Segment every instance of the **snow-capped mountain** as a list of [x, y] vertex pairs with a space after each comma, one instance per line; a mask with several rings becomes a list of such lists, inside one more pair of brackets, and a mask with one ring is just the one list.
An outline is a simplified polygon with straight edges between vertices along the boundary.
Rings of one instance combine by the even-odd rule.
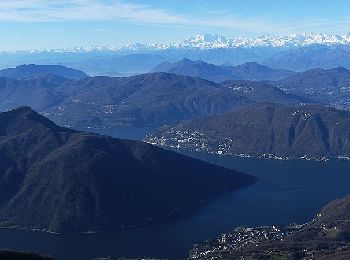
[[146, 44], [136, 43], [121, 47], [107, 46], [75, 47], [71, 48], [51, 49], [39, 49], [30, 51], [33, 53], [47, 52], [54, 53], [65, 53], [100, 52], [106, 52], [131, 51], [135, 52], [148, 51], [154, 51], [174, 49], [200, 49], [204, 50], [213, 49], [236, 48], [255, 48], [260, 47], [283, 48], [305, 47], [315, 45], [323, 45], [327, 46], [338, 45], [350, 45], [350, 33], [342, 36], [325, 34], [309, 33], [305, 33], [301, 34], [293, 34], [276, 37], [270, 36], [261, 36], [254, 38], [245, 38], [241, 37], [233, 38], [227, 38], [223, 36], [215, 34], [199, 34], [191, 37], [183, 41], [174, 43], [162, 43]]
[[115, 46], [109, 47], [102, 46], [63, 48], [59, 49], [43, 49], [28, 51], [0, 52], [0, 68], [14, 67], [24, 64], [40, 64], [45, 65], [58, 64], [81, 70], [90, 75], [104, 75], [121, 76], [147, 73], [162, 62], [176, 62], [183, 59], [198, 60], [217, 65], [227, 65], [236, 66], [248, 62], [255, 62], [272, 68], [297, 71], [301, 71], [316, 68], [330, 68], [341, 67], [350, 68], [350, 34], [344, 36], [308, 33], [276, 37], [270, 36], [262, 36], [254, 38], [226, 38], [217, 34], [195, 35], [183, 41], [172, 43], [165, 43], [145, 44], [137, 43], [122, 47]]
[[134, 44], [123, 47], [120, 49], [127, 50], [150, 50], [173, 49], [183, 49], [187, 48], [204, 49], [231, 48], [236, 48], [240, 47], [243, 48], [266, 47], [303, 47], [313, 45], [328, 45], [326, 46], [335, 45], [350, 45], [350, 34], [344, 35], [345, 36], [310, 33], [305, 33], [303, 34], [293, 34], [285, 36], [276, 37], [268, 36], [260, 36], [256, 38], [243, 38], [241, 37], [229, 39], [216, 34], [195, 35], [184, 41], [176, 43], [164, 44]]

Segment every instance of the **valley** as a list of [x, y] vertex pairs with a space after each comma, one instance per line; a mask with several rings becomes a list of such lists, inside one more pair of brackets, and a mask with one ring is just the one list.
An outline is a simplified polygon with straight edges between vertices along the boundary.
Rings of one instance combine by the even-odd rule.
[[[0, 114], [0, 196], [0, 227], [43, 231], [59, 233], [109, 231], [139, 226], [156, 221], [181, 211], [199, 206], [220, 195], [255, 182], [255, 178], [248, 175], [193, 159], [137, 141], [122, 140], [90, 133], [80, 132], [58, 126], [26, 106]], [[161, 194], [163, 199], [157, 198]]]
[[[96, 47], [0, 52], [0, 133], [0, 246], [4, 249], [35, 252], [59, 259], [125, 259], [132, 258], [197, 259], [275, 259], [316, 259], [329, 256], [340, 257], [347, 254], [349, 247], [348, 237], [349, 197], [341, 198], [349, 194], [350, 134], [349, 90], [350, 74], [347, 57], [349, 50], [349, 35], [342, 36], [306, 33], [278, 37], [268, 36], [229, 39], [218, 35], [198, 35], [177, 43], [134, 44], [117, 47]], [[34, 254], [0, 251], [4, 253], [41, 258]]]
[[[209, 238], [214, 239], [222, 233], [227, 233], [239, 226], [245, 226], [249, 227], [271, 225], [279, 226], [291, 223], [302, 224], [311, 220], [321, 208], [333, 199], [340, 198], [348, 194], [348, 187], [349, 177], [348, 172], [349, 162], [338, 162], [286, 161], [274, 161], [244, 158], [233, 158], [222, 155], [187, 154], [206, 161], [253, 174], [259, 181], [252, 186], [229, 193], [214, 200], [201, 207], [184, 212], [162, 221], [141, 227], [110, 232], [103, 232], [88, 234], [64, 234], [58, 235], [40, 232], [30, 232], [18, 230], [0, 229], [0, 242], [3, 247], [20, 250], [29, 250], [45, 255], [51, 255], [59, 259], [87, 259], [110, 256], [114, 258], [125, 257], [134, 258], [141, 257], [174, 259], [178, 258], [185, 259], [188, 255], [194, 244], [202, 242]], [[73, 242], [75, 246], [70, 251], [65, 251]]]

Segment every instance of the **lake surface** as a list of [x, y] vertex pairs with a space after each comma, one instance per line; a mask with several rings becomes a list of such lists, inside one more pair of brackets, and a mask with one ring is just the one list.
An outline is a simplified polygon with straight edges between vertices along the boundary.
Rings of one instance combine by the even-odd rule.
[[[136, 128], [128, 129], [130, 128], [112, 129], [92, 129], [88, 130], [102, 135], [106, 135], [117, 138], [133, 140], [143, 140], [146, 136], [148, 134], [152, 132], [159, 127], [144, 127]], [[82, 129], [82, 131], [87, 131], [87, 129]]]
[[5, 248], [34, 251], [39, 253], [52, 255], [59, 259], [91, 259], [98, 256], [131, 257], [142, 256], [176, 258], [185, 258], [194, 243], [202, 241], [208, 238], [213, 238], [224, 232], [228, 232], [240, 225], [252, 226], [274, 224], [301, 223], [311, 220], [321, 207], [332, 200], [350, 194], [350, 162], [279, 161], [237, 158], [223, 156], [196, 154], [195, 156], [208, 161], [249, 173], [259, 178], [258, 182], [254, 185], [225, 195], [200, 208], [174, 216], [166, 221], [146, 227], [115, 232], [95, 234], [76, 234], [58, 235], [35, 232], [18, 231], [4, 229], [0, 231], [0, 248]]

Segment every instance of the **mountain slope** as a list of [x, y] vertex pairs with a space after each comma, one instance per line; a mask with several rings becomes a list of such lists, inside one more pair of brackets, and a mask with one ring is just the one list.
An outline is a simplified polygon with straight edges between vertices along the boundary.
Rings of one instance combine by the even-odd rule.
[[185, 59], [180, 61], [172, 63], [168, 62], [163, 63], [154, 68], [151, 72], [164, 72], [187, 76], [198, 77], [216, 82], [227, 80], [278, 80], [292, 75], [296, 73], [291, 71], [274, 69], [266, 67], [254, 62], [248, 62], [238, 66], [220, 66], [212, 64], [207, 63], [199, 60], [195, 61], [192, 61], [188, 59]]
[[189, 259], [251, 259], [255, 260], [264, 259], [306, 259], [329, 260], [347, 260], [350, 256], [350, 196], [333, 201], [323, 208], [313, 219], [306, 223], [300, 225], [294, 224], [289, 224], [285, 226], [269, 226], [245, 228], [246, 227], [239, 227], [232, 232], [223, 234], [215, 240], [207, 241], [195, 245], [191, 251]]
[[344, 67], [350, 69], [350, 63], [348, 58], [350, 54], [350, 48], [349, 43], [345, 44], [338, 44], [324, 45], [318, 44], [313, 46], [309, 46], [287, 49], [277, 52], [273, 55], [266, 59], [262, 61], [262, 64], [273, 68], [282, 69], [287, 69], [295, 71], [303, 71], [312, 69], [317, 68], [321, 68], [326, 69], [338, 67]]
[[332, 108], [316, 106], [289, 107], [271, 104], [260, 104], [228, 113], [191, 121], [176, 126], [161, 129], [148, 137], [147, 141], [151, 143], [166, 146], [176, 147], [180, 149], [225, 154], [242, 154], [254, 156], [291, 158], [305, 157], [315, 159], [321, 159], [325, 157], [343, 157], [350, 158], [350, 113]]
[[69, 79], [82, 79], [88, 77], [88, 75], [81, 71], [73, 69], [58, 65], [37, 65], [31, 64], [29, 65], [22, 65], [15, 67], [17, 68], [12, 68], [4, 69], [0, 71], [0, 77], [5, 77], [17, 79], [33, 79], [49, 75], [53, 75]]
[[202, 202], [233, 188], [252, 183], [254, 179], [246, 175], [154, 147], [145, 143], [118, 139], [61, 128], [27, 107], [24, 107], [0, 114], [0, 226], [5, 227], [28, 228], [61, 232], [79, 232], [109, 230], [138, 225], [153, 221], [172, 213], [198, 205]]
[[165, 73], [151, 73], [125, 78], [120, 78], [98, 77], [87, 79], [68, 84], [75, 90], [74, 94], [70, 96], [58, 105], [46, 110], [48, 117], [61, 125], [69, 124], [74, 127], [83, 128], [113, 128], [118, 127], [157, 126], [181, 121], [187, 119], [231, 110], [252, 102], [243, 97], [238, 97], [230, 90], [212, 82], [197, 78], [183, 76]]
[[275, 83], [276, 86], [286, 90], [287, 92], [308, 97], [317, 101], [330, 104], [334, 106], [347, 109], [349, 108], [350, 90], [350, 70], [339, 67], [340, 68], [326, 69], [315, 69], [302, 72], [282, 80]]
[[259, 64], [255, 62], [247, 62], [243, 64], [233, 67], [226, 67], [231, 73], [233, 75], [234, 79], [247, 80], [278, 80], [291, 76], [295, 74], [295, 72], [287, 70], [270, 68]]
[[306, 103], [313, 103], [313, 101], [309, 99], [295, 95], [289, 94], [278, 88], [270, 84], [260, 81], [235, 80], [228, 80], [230, 81], [219, 82], [224, 86], [232, 90], [235, 95], [247, 98], [250, 100], [257, 102], [266, 102], [282, 104], [291, 105], [298, 105]]
[[152, 70], [152, 72], [163, 72], [170, 73], [187, 76], [198, 77], [209, 80], [213, 81], [218, 82], [229, 79], [233, 79], [233, 77], [228, 69], [201, 61], [200, 60], [196, 61], [192, 61], [187, 59], [182, 60], [174, 63], [166, 62], [159, 65]]
[[59, 86], [63, 85], [71, 80], [52, 75], [47, 75], [39, 78], [24, 80], [19, 80], [8, 78], [0, 77], [0, 111], [6, 111], [9, 109], [24, 105], [31, 106], [40, 111], [48, 108], [58, 104], [70, 95], [69, 93], [72, 89], [66, 87], [60, 90], [59, 91]]
[[350, 222], [349, 224], [350, 216], [350, 195], [346, 196], [346, 197], [332, 201], [321, 210], [317, 220], [320, 224], [324, 224], [329, 228], [333, 227], [337, 227], [345, 231], [349, 234], [350, 234]]
[[59, 124], [63, 126], [67, 125], [78, 128], [109, 128], [136, 127], [150, 126], [155, 127], [169, 123], [175, 123], [187, 119], [227, 111], [251, 103], [247, 98], [237, 96], [230, 90], [218, 84], [198, 78], [187, 77], [165, 73], [153, 73], [122, 78], [102, 77], [93, 77], [80, 80], [70, 80], [51, 75], [29, 80], [18, 80], [0, 77], [0, 112], [20, 106], [31, 106]]
[[112, 53], [100, 54], [96, 53], [95, 57], [87, 57], [90, 55], [82, 55], [81, 59], [77, 61], [72, 61], [65, 63], [68, 66], [78, 68], [88, 73], [92, 76], [129, 76], [139, 74], [147, 73], [153, 68], [159, 64], [167, 60], [167, 59], [157, 54], [138, 53], [132, 54], [123, 55]]

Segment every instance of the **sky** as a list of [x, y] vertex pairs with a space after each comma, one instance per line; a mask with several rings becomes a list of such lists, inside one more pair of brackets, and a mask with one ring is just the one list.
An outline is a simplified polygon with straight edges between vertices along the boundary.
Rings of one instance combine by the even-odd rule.
[[1, 35], [0, 50], [26, 50], [42, 48], [46, 49], [53, 48], [99, 46], [121, 46], [137, 42], [142, 43], [165, 43], [181, 41], [195, 34], [215, 33], [229, 38], [238, 37], [255, 37], [261, 35], [271, 35], [278, 36], [294, 33], [311, 32], [344, 35], [350, 33], [350, 1], [346, 0], [183, 0], [48, 0], [0, 0], [0, 31]]

